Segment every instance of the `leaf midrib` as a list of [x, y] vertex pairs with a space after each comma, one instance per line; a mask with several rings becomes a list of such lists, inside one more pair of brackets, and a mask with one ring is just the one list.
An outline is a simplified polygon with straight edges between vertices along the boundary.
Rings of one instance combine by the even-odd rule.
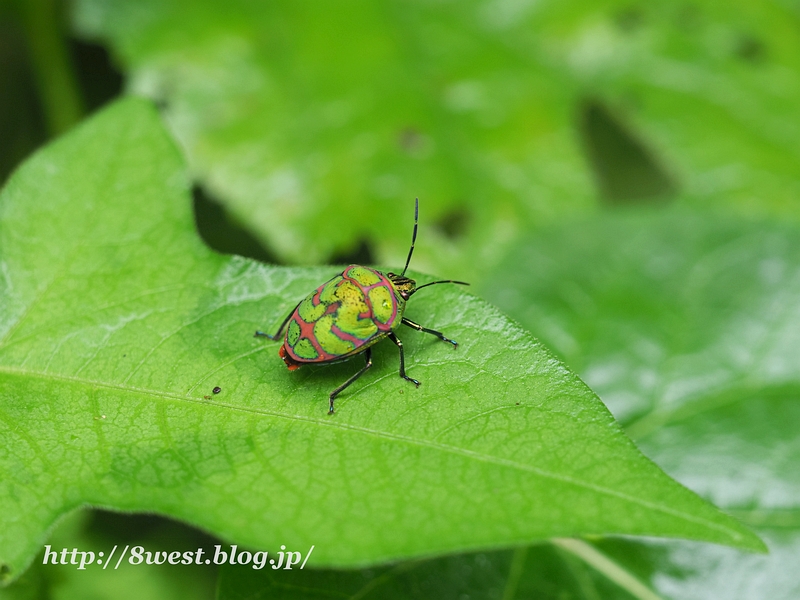
[[657, 504], [611, 489], [581, 481], [529, 465], [459, 447], [424, 439], [411, 437], [349, 424], [337, 423], [327, 418], [323, 420], [299, 415], [293, 415], [217, 402], [213, 403], [166, 392], [93, 380], [77, 377], [32, 371], [15, 367], [0, 366], [0, 373], [37, 378], [41, 380], [64, 381], [95, 387], [102, 387], [132, 393], [154, 396], [194, 405], [224, 408], [240, 412], [293, 421], [298, 421], [374, 437], [432, 449], [457, 455], [470, 459], [519, 470], [540, 477], [564, 483], [619, 499], [727, 534], [735, 540], [740, 541], [744, 537], [739, 532], [720, 524], [665, 506]]

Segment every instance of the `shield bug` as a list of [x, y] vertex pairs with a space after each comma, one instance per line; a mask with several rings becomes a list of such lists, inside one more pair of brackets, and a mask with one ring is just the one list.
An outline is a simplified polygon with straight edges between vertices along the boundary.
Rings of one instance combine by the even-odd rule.
[[274, 336], [257, 330], [255, 335], [277, 340], [286, 330], [279, 353], [289, 370], [294, 370], [305, 364], [317, 364], [341, 362], [363, 352], [366, 363], [360, 370], [331, 392], [329, 398], [329, 414], [334, 413], [334, 400], [344, 390], [360, 377], [372, 366], [371, 351], [373, 345], [385, 338], [389, 339], [398, 347], [400, 357], [399, 376], [418, 387], [420, 382], [406, 375], [403, 344], [394, 333], [401, 324], [435, 336], [457, 348], [457, 342], [444, 336], [441, 332], [421, 326], [404, 316], [407, 301], [416, 292], [431, 285], [446, 283], [470, 285], [464, 282], [452, 280], [435, 281], [417, 287], [415, 280], [405, 276], [414, 250], [418, 227], [418, 198], [415, 204], [415, 215], [411, 247], [402, 273], [382, 272], [365, 266], [351, 265], [303, 299], [283, 321]]

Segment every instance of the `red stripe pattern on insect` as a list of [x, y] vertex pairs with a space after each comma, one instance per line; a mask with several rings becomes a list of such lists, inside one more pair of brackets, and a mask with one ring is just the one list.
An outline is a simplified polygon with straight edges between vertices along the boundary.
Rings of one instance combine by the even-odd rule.
[[293, 370], [305, 363], [326, 363], [345, 359], [364, 350], [381, 339], [400, 324], [405, 307], [405, 300], [401, 297], [385, 274], [367, 267], [351, 265], [338, 275], [322, 285], [299, 304], [289, 319], [284, 343], [279, 352], [289, 369]]

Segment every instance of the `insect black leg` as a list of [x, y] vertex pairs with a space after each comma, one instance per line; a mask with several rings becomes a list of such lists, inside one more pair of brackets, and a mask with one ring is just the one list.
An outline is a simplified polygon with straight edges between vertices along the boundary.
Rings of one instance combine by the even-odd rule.
[[334, 414], [334, 400], [336, 396], [364, 374], [372, 365], [371, 352], [371, 348], [367, 348], [365, 352], [365, 358], [366, 362], [364, 367], [352, 376], [341, 385], [331, 392], [330, 397], [330, 403], [329, 414]]
[[399, 373], [402, 378], [415, 384], [419, 388], [420, 382], [414, 379], [407, 376], [405, 372], [404, 363], [404, 351], [402, 343], [395, 335], [392, 331], [387, 335], [398, 347], [400, 354], [400, 369]]
[[454, 340], [448, 338], [438, 331], [423, 327], [420, 325], [404, 317], [403, 317], [401, 322], [406, 325], [420, 331], [428, 333], [434, 335], [443, 341], [451, 343], [455, 349], [459, 344]]
[[301, 304], [299, 302], [289, 313], [283, 321], [280, 326], [277, 332], [273, 335], [257, 330], [254, 335], [254, 337], [265, 337], [271, 340], [275, 340], [279, 338], [287, 324], [297, 308]]

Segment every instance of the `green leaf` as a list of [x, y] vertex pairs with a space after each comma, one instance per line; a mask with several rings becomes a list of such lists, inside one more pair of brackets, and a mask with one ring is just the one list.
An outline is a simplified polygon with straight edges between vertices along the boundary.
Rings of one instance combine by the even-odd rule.
[[418, 3], [330, 2], [313, 4], [198, 1], [194, 2], [83, 2], [76, 4], [76, 27], [86, 35], [107, 37], [131, 75], [131, 90], [165, 101], [167, 119], [200, 181], [284, 260], [315, 264], [366, 239], [382, 261], [397, 263], [406, 255], [408, 232], [392, 225], [407, 222], [414, 197], [420, 197], [424, 221], [417, 265], [434, 265], [464, 279], [501, 254], [505, 241], [528, 222], [593, 207], [591, 183], [569, 124], [574, 116], [570, 88], [561, 75], [514, 46], [500, 32], [485, 29], [473, 6], [441, 7]]
[[629, 600], [629, 595], [619, 595], [619, 589], [552, 545], [545, 544], [519, 550], [464, 554], [423, 561], [410, 561], [387, 567], [379, 567], [357, 571], [310, 570], [273, 570], [268, 567], [263, 570], [226, 565], [220, 568], [217, 600], [320, 600], [331, 597], [333, 590], [341, 597], [368, 600], [400, 600], [408, 598], [436, 598], [442, 600], [456, 600], [467, 597], [474, 600], [512, 600], [516, 598], [580, 598]]
[[[531, 13], [529, 20], [516, 21], [513, 34], [535, 29], [537, 47], [546, 49], [551, 67], [568, 73], [579, 93], [609, 107], [611, 113], [640, 136], [671, 173], [684, 195], [678, 202], [746, 214], [774, 214], [797, 220], [800, 150], [795, 142], [800, 132], [800, 38], [797, 34], [800, 13], [778, 0], [754, 3], [741, 0], [725, 3], [706, 0], [695, 2], [641, 3], [577, 0], [551, 3]], [[597, 150], [609, 154], [614, 148], [602, 147]]]
[[724, 598], [732, 600], [749, 600], [753, 598], [768, 598], [772, 600], [795, 600], [800, 593], [800, 581], [796, 572], [797, 557], [800, 552], [800, 527], [796, 511], [791, 526], [787, 523], [778, 527], [758, 527], [757, 530], [769, 547], [769, 555], [747, 555], [727, 548], [678, 542], [641, 542], [607, 539], [599, 545], [602, 552], [611, 557], [642, 580], [650, 580], [661, 597], [679, 600], [704, 600], [710, 598]]
[[[562, 356], [595, 389], [636, 438], [643, 438], [671, 420], [687, 419], [694, 413], [739, 404], [742, 409], [781, 397], [792, 397], [800, 388], [800, 355], [792, 350], [800, 343], [800, 312], [796, 309], [800, 292], [800, 232], [795, 226], [769, 222], [751, 222], [718, 214], [681, 211], [620, 213], [541, 231], [519, 245], [493, 278], [481, 286], [482, 292], [515, 317]], [[686, 431], [675, 448], [683, 448], [684, 443], [702, 444], [698, 429]], [[769, 423], [776, 439], [793, 437], [786, 423]], [[757, 426], [747, 414], [740, 414], [738, 426], [751, 429]], [[748, 437], [765, 438], [763, 430], [751, 432]]]
[[[619, 213], [551, 229], [527, 240], [481, 289], [556, 350], [603, 398], [643, 452], [686, 485], [754, 527], [766, 538], [771, 556], [758, 558], [720, 549], [679, 543], [627, 544], [606, 541], [607, 551], [629, 566], [634, 556], [646, 557], [647, 573], [660, 593], [673, 598], [725, 597], [744, 598], [759, 596], [789, 600], [797, 595], [796, 574], [786, 567], [796, 559], [800, 533], [800, 480], [797, 471], [800, 449], [796, 425], [800, 420], [800, 354], [800, 231], [795, 225], [745, 220], [717, 214], [669, 210], [640, 213]], [[535, 277], [514, 276], [534, 271]]]
[[185, 169], [154, 110], [140, 99], [118, 102], [30, 160], [11, 179], [0, 197], [0, 426], [5, 444], [0, 447], [0, 562], [15, 576], [31, 560], [52, 524], [64, 512], [83, 505], [169, 514], [243, 545], [272, 550], [282, 544], [304, 551], [314, 544], [313, 565], [355, 565], [481, 548], [517, 545], [554, 536], [619, 533], [700, 539], [754, 549], [763, 548], [757, 537], [672, 480], [636, 450], [595, 395], [542, 346], [488, 304], [454, 286], [437, 286], [414, 298], [406, 314], [459, 340], [457, 351], [428, 336], [402, 331], [409, 373], [424, 383], [418, 390], [397, 377], [397, 354], [390, 344], [377, 345], [373, 370], [339, 398], [336, 415], [327, 416], [327, 394], [359, 367], [350, 363], [288, 372], [276, 354], [276, 345], [252, 337], [255, 327], [274, 327], [296, 302], [336, 270], [272, 267], [208, 251], [193, 229]]
[[201, 182], [285, 261], [317, 263], [366, 239], [383, 262], [399, 262], [405, 253], [407, 231], [392, 224], [406, 221], [410, 199], [420, 195], [430, 228], [417, 262], [470, 280], [494, 266], [521, 232], [567, 215], [595, 211], [595, 195], [583, 155], [589, 154], [601, 191], [616, 201], [683, 190], [683, 202], [744, 211], [772, 212], [796, 219], [800, 152], [800, 38], [796, 35], [798, 16], [778, 2], [637, 3], [583, 0], [509, 4], [479, 2], [316, 2], [312, 4], [225, 1], [82, 0], [76, 4], [75, 25], [81, 34], [107, 40], [130, 75], [130, 88], [165, 102], [167, 118]]
[[[563, 544], [544, 544], [518, 550], [455, 555], [424, 561], [409, 561], [390, 566], [350, 571], [316, 570], [272, 570], [268, 565], [262, 570], [241, 566], [223, 565], [220, 569], [217, 600], [271, 599], [312, 600], [330, 598], [332, 593], [361, 600], [416, 598], [495, 600], [539, 599], [610, 600], [704, 600], [709, 598], [794, 600], [800, 592], [800, 585], [794, 567], [800, 546], [799, 532], [762, 528], [761, 532], [770, 547], [770, 555], [745, 554], [729, 548], [676, 541], [637, 541], [620, 538], [606, 538], [591, 545], [571, 539]], [[585, 559], [592, 554], [592, 563]]]

